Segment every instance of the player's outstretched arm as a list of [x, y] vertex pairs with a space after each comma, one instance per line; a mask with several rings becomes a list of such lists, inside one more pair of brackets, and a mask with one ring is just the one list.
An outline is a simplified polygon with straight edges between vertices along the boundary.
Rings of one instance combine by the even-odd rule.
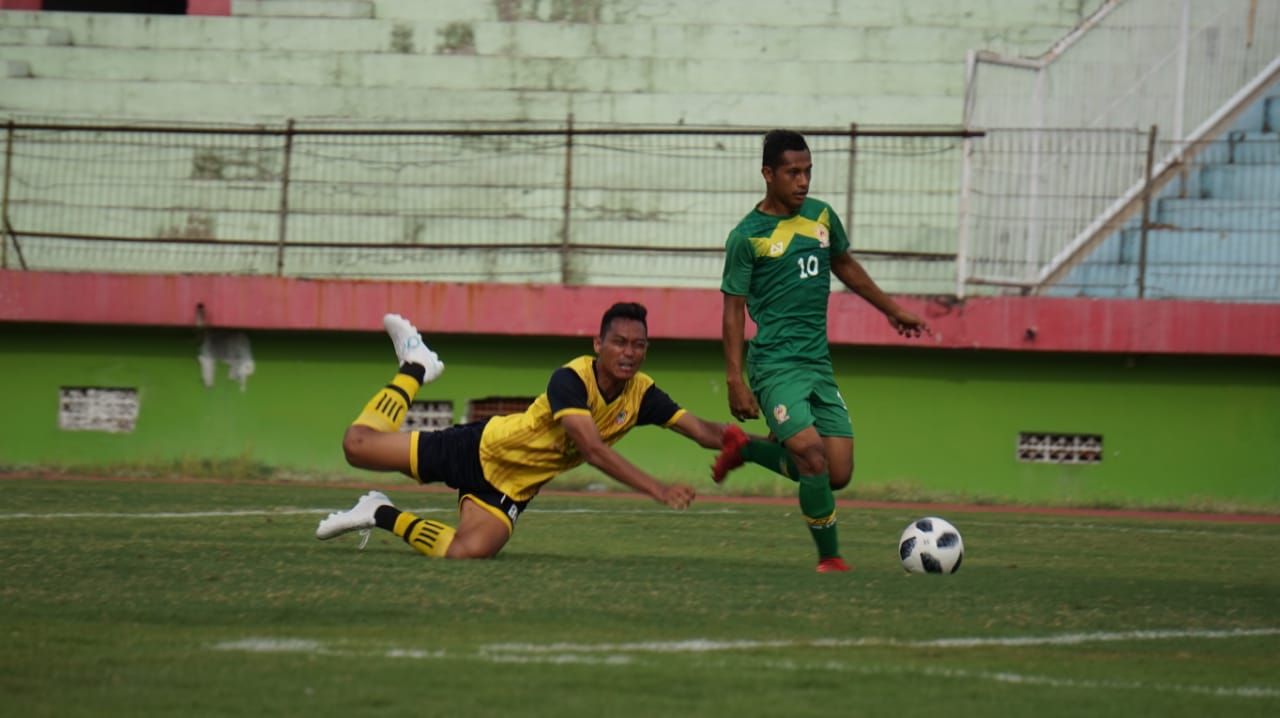
[[722, 338], [725, 362], [727, 389], [731, 415], [740, 421], [758, 418], [759, 411], [755, 398], [746, 383], [742, 364], [746, 346], [745, 333], [746, 297], [725, 293], [723, 297], [722, 328]]
[[891, 325], [900, 335], [913, 338], [925, 334], [932, 334], [931, 330], [925, 321], [914, 313], [903, 308], [879, 287], [862, 266], [850, 253], [844, 253], [833, 258], [831, 266], [832, 273], [847, 287], [883, 313]]
[[720, 450], [723, 445], [723, 437], [727, 424], [707, 421], [687, 411], [670, 427], [674, 431], [693, 440], [700, 446], [707, 449]]
[[572, 440], [585, 461], [621, 483], [648, 495], [674, 509], [683, 511], [693, 500], [696, 492], [685, 484], [666, 484], [657, 480], [634, 465], [604, 442], [592, 418], [586, 415], [570, 414], [560, 419], [568, 438]]

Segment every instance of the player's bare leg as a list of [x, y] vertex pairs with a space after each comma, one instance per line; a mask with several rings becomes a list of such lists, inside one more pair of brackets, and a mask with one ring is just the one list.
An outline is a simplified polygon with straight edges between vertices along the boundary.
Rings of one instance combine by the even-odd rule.
[[464, 498], [460, 503], [458, 528], [446, 554], [446, 558], [492, 558], [505, 546], [511, 535], [510, 524], [494, 515], [489, 508], [472, 499]]
[[347, 462], [353, 467], [376, 471], [397, 471], [412, 477], [412, 472], [409, 463], [411, 452], [411, 444], [415, 439], [413, 432], [384, 432], [365, 425], [355, 424], [348, 427], [344, 435], [342, 445]]
[[788, 439], [784, 443], [799, 472], [799, 504], [818, 551], [819, 560], [816, 571], [821, 572], [838, 572], [851, 570], [840, 555], [835, 510], [835, 504], [825, 442], [813, 426], [809, 426]]
[[843, 437], [822, 437], [823, 441], [831, 488], [838, 491], [849, 485], [854, 469], [854, 439]]
[[[421, 386], [438, 378], [444, 369], [444, 364], [425, 344], [415, 326], [399, 315], [387, 313], [382, 320], [395, 349], [399, 370], [392, 380], [374, 395], [344, 434], [342, 445], [347, 461], [355, 467], [378, 471], [397, 471], [415, 477], [414, 452], [419, 432], [400, 432], [410, 404]], [[423, 554], [443, 557], [449, 549], [455, 530], [447, 525], [422, 519], [394, 507], [389, 498], [379, 491], [366, 493], [351, 509], [333, 513], [319, 523], [316, 532], [317, 538], [325, 540], [356, 530], [365, 532], [375, 526], [391, 531]]]

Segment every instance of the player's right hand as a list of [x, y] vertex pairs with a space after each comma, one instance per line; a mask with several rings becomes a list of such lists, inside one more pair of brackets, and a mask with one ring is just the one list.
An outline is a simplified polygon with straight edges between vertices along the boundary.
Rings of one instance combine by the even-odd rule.
[[731, 415], [740, 422], [759, 417], [759, 407], [753, 394], [745, 384], [740, 382], [733, 382], [728, 385], [728, 395]]

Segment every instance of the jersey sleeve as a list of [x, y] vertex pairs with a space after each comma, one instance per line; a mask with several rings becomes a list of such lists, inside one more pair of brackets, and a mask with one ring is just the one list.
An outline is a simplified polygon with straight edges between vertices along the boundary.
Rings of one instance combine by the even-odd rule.
[[828, 215], [830, 223], [830, 249], [832, 257], [843, 254], [849, 251], [850, 245], [846, 231], [838, 215], [833, 208], [828, 207]]
[[754, 248], [746, 236], [734, 230], [726, 240], [726, 254], [722, 277], [721, 291], [726, 294], [738, 296], [747, 296], [749, 292], [754, 261]]
[[662, 390], [655, 384], [648, 388], [642, 398], [637, 417], [637, 425], [648, 425], [669, 426], [677, 421], [686, 411], [677, 404]]
[[561, 367], [552, 374], [547, 387], [547, 396], [552, 416], [557, 419], [567, 413], [582, 414], [590, 414], [587, 397], [587, 389], [581, 377], [569, 367]]

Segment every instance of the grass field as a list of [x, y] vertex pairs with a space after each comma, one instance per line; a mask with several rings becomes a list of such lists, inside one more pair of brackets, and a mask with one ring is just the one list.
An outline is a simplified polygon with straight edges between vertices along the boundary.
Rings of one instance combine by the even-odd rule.
[[[522, 518], [519, 532], [499, 559], [479, 562], [430, 561], [381, 531], [361, 553], [354, 536], [321, 543], [312, 536], [318, 518], [351, 504], [364, 489], [280, 484], [15, 479], [0, 480], [0, 592], [0, 714], [8, 716], [944, 716], [1280, 716], [1280, 523], [1132, 519], [965, 511], [946, 515], [963, 533], [967, 550], [963, 570], [952, 576], [906, 576], [897, 563], [895, 539], [919, 508], [841, 509], [844, 554], [858, 568], [847, 575], [817, 575], [802, 521], [791, 505], [701, 502], [679, 514], [640, 498], [543, 495]], [[451, 521], [453, 496], [391, 484], [385, 489], [402, 507]]]

